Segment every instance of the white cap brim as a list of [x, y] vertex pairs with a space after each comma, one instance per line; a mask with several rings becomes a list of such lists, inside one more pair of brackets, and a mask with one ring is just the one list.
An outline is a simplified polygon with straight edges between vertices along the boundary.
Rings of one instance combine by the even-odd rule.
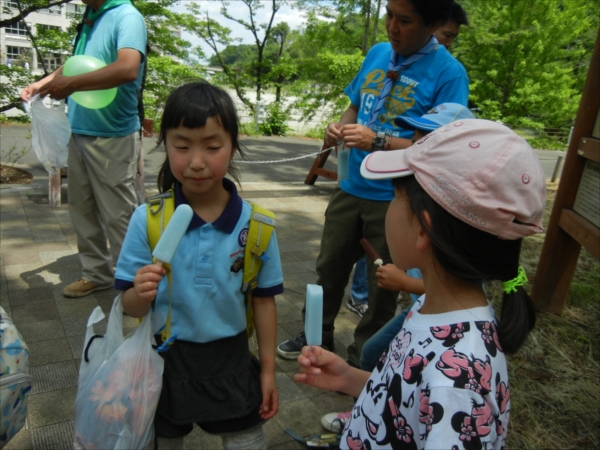
[[396, 178], [414, 174], [405, 162], [404, 156], [405, 150], [394, 150], [392, 151], [377, 151], [368, 154], [362, 162], [360, 170], [362, 176], [367, 179], [378, 180], [383, 179]]

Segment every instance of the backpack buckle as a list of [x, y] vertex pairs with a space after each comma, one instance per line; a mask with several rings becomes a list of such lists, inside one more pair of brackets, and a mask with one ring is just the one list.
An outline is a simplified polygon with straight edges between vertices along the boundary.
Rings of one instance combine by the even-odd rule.
[[165, 200], [166, 199], [171, 198], [172, 194], [171, 191], [167, 191], [167, 192], [160, 194], [154, 196], [148, 199], [146, 203], [147, 203], [149, 210], [152, 215], [156, 215], [162, 210]]

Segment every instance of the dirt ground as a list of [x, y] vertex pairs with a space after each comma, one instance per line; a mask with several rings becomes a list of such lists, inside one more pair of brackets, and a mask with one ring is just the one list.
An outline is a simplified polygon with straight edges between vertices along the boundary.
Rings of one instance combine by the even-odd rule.
[[30, 173], [24, 170], [14, 167], [6, 165], [0, 165], [0, 184], [26, 184], [30, 183], [33, 177]]

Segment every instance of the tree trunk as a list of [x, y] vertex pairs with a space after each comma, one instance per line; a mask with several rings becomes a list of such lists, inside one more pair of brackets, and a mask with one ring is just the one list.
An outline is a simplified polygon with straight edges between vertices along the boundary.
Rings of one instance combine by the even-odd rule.
[[368, 51], [368, 40], [370, 27], [371, 7], [371, 0], [365, 0], [366, 14], [365, 23], [365, 27], [363, 39], [363, 47], [362, 51], [363, 55], [366, 55]]
[[263, 52], [263, 48], [259, 46], [258, 53], [258, 60], [256, 76], [256, 88], [257, 96], [256, 98], [257, 102], [261, 100], [262, 80], [262, 70]]
[[376, 42], [378, 31], [378, 24], [380, 13], [381, 4], [381, 0], [377, 0], [377, 7], [374, 21], [374, 25], [371, 42], [370, 47], [374, 46]]

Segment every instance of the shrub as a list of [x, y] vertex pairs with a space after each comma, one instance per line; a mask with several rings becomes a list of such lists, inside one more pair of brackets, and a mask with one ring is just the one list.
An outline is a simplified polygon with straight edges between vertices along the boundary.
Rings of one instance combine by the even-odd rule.
[[267, 107], [267, 116], [264, 122], [260, 124], [259, 129], [260, 133], [267, 136], [276, 135], [281, 136], [285, 136], [289, 130], [289, 128], [286, 123], [289, 120], [290, 116], [289, 112], [283, 109], [279, 103], [275, 103]]

